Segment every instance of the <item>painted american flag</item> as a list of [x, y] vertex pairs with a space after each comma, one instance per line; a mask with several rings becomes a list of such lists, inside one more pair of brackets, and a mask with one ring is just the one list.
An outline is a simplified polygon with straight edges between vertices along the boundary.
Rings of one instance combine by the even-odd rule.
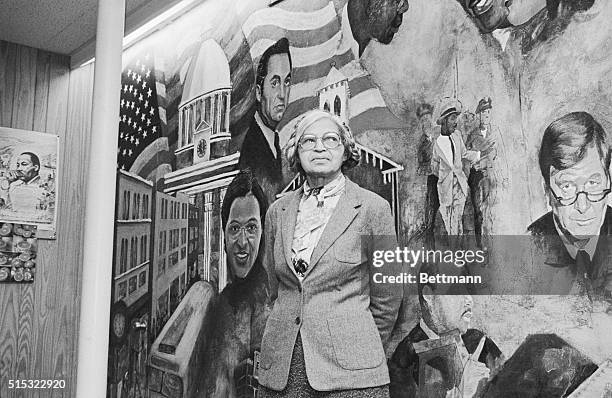
[[348, 78], [350, 90], [350, 125], [355, 133], [374, 128], [382, 129], [405, 127], [402, 121], [392, 114], [386, 104], [378, 87], [373, 83], [369, 74], [358, 62], [357, 45], [352, 36], [346, 2], [325, 0], [313, 0], [306, 2], [298, 0], [284, 0], [273, 7], [263, 7], [256, 9], [244, 6], [248, 13], [242, 28], [251, 57], [256, 65], [266, 48], [282, 37], [288, 37], [293, 62], [291, 96], [289, 105], [281, 123], [281, 145], [288, 137], [288, 132], [283, 130], [283, 126], [292, 126], [299, 115], [308, 110], [318, 107], [317, 91], [322, 85], [333, 64]]
[[[349, 79], [350, 93], [350, 125], [356, 133], [372, 128], [397, 128], [402, 124], [388, 109], [377, 86], [373, 83], [367, 71], [360, 66], [347, 18], [346, 1], [312, 0], [307, 2], [300, 0], [284, 0], [269, 8], [270, 0], [236, 0], [231, 8], [223, 7], [212, 13], [208, 2], [191, 11], [187, 17], [216, 20], [215, 28], [201, 35], [201, 39], [181, 48], [178, 53], [163, 50], [164, 46], [171, 45], [178, 48], [175, 35], [171, 37], [162, 30], [152, 41], [147, 40], [137, 52], [141, 54], [126, 65], [123, 72], [121, 97], [124, 102], [121, 111], [119, 166], [144, 178], [155, 181], [175, 169], [174, 152], [178, 137], [178, 106], [181, 101], [185, 82], [185, 72], [195, 63], [200, 45], [207, 38], [212, 38], [220, 44], [228, 59], [232, 83], [230, 125], [234, 145], [239, 149], [242, 139], [252, 120], [255, 107], [255, 69], [261, 55], [266, 47], [283, 36], [289, 39], [293, 58], [292, 87], [289, 106], [281, 123], [281, 146], [289, 137], [283, 126], [291, 126], [299, 114], [318, 105], [316, 93], [333, 64]], [[145, 141], [138, 130], [138, 119], [134, 130], [134, 115], [140, 94], [134, 98], [134, 88], [145, 79], [156, 104], [148, 103], [158, 111], [148, 127], [157, 126], [155, 134], [148, 133]], [[176, 23], [197, 30], [195, 26], [177, 19]], [[150, 76], [143, 76], [142, 65], [151, 70]], [[147, 50], [153, 50], [154, 45], [156, 49], [146, 60]], [[140, 83], [136, 82], [139, 74], [141, 79]], [[131, 115], [133, 121], [127, 125]]]
[[132, 168], [139, 159], [144, 150], [161, 137], [161, 124], [159, 116], [157, 93], [155, 81], [155, 70], [153, 64], [153, 56], [146, 52], [143, 56], [134, 58], [132, 62], [127, 65], [122, 73], [121, 86], [119, 128], [118, 159], [118, 165], [120, 169], [133, 172]]

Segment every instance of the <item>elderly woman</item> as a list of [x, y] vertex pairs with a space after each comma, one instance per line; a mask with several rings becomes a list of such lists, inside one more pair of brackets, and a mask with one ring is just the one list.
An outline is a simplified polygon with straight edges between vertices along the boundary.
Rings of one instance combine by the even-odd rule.
[[374, 273], [400, 273], [396, 263], [377, 268], [371, 263], [373, 250], [390, 249], [397, 245], [394, 224], [389, 204], [384, 199], [349, 180], [343, 173], [358, 164], [359, 154], [350, 131], [339, 119], [325, 111], [313, 110], [304, 114], [297, 123], [286, 148], [286, 153], [290, 166], [306, 178], [303, 187], [283, 197], [271, 206], [266, 217], [264, 266], [268, 272], [271, 300], [275, 303], [266, 324], [262, 341], [259, 374], [263, 397], [375, 397], [388, 397], [389, 376], [385, 358], [385, 347], [397, 317], [402, 295], [401, 285], [374, 283]]

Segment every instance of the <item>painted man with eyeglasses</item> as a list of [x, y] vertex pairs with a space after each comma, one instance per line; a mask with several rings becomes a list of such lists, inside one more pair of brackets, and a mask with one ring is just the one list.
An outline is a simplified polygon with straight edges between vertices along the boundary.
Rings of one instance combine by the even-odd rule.
[[545, 263], [552, 267], [544, 269], [554, 272], [557, 283], [555, 293], [570, 288], [575, 280], [587, 281], [589, 286], [609, 291], [612, 286], [612, 255], [608, 236], [612, 235], [612, 210], [609, 205], [610, 183], [610, 161], [611, 151], [608, 137], [600, 124], [587, 112], [572, 112], [554, 121], [545, 130], [539, 154], [539, 163], [549, 203], [552, 210], [531, 224], [528, 229], [536, 237], [547, 251]]

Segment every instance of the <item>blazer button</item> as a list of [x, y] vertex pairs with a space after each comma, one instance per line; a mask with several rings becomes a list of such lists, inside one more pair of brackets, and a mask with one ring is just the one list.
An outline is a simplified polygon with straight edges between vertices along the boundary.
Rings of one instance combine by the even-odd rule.
[[301, 320], [299, 316], [295, 318], [295, 324], [298, 325], [300, 324]]

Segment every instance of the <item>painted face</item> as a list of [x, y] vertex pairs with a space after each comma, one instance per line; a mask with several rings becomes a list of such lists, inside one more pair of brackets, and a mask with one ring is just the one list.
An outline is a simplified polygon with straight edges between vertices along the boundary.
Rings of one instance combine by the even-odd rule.
[[442, 125], [442, 132], [448, 135], [452, 134], [456, 129], [458, 124], [457, 122], [458, 116], [457, 112], [448, 116], [443, 120]]
[[490, 109], [486, 109], [480, 113], [480, 121], [481, 125], [486, 125], [490, 124], [491, 117], [490, 113]]
[[16, 169], [18, 172], [20, 179], [26, 182], [30, 181], [32, 179], [38, 175], [39, 166], [35, 165], [29, 155], [23, 154], [17, 158], [17, 165]]
[[332, 121], [328, 119], [319, 119], [313, 123], [305, 130], [298, 143], [298, 154], [302, 168], [307, 176], [328, 178], [336, 176], [341, 171], [341, 167], [346, 158], [345, 150], [337, 125]]
[[384, 44], [389, 44], [399, 29], [403, 20], [403, 15], [409, 8], [408, 0], [370, 0], [367, 8], [368, 22], [370, 33], [375, 39]]
[[263, 87], [256, 86], [256, 93], [257, 101], [260, 102], [260, 114], [265, 124], [274, 130], [278, 123], [282, 118], [288, 104], [291, 86], [291, 71], [288, 54], [275, 54], [270, 57], [268, 61], [268, 72], [263, 82]]
[[465, 333], [471, 324], [473, 304], [473, 298], [469, 295], [445, 295], [431, 294], [431, 288], [425, 285], [424, 292], [424, 297], [426, 297], [426, 301], [431, 319], [426, 319], [427, 324], [438, 334], [446, 332], [455, 329], [459, 329], [462, 334]]
[[509, 8], [512, 4], [512, 0], [470, 0], [468, 6], [472, 13], [477, 19], [480, 30], [484, 32], [490, 32], [498, 28], [504, 27], [508, 24], [507, 19], [510, 12]]
[[556, 199], [552, 195], [563, 198], [569, 203], [573, 200], [578, 192], [587, 192], [597, 199], [604, 190], [610, 187], [609, 177], [605, 171], [596, 148], [591, 147], [587, 149], [585, 158], [572, 167], [560, 171], [551, 166], [550, 187], [549, 197], [552, 209], [562, 227], [577, 238], [585, 238], [595, 235], [599, 235], [601, 224], [606, 210], [607, 202], [605, 197], [599, 201], [593, 202], [588, 199], [586, 194], [582, 193], [578, 194], [577, 200], [571, 205], [564, 206]]
[[236, 198], [231, 205], [227, 224], [225, 230], [225, 247], [228, 263], [233, 274], [240, 278], [246, 277], [253, 266], [258, 254], [260, 242], [262, 234], [259, 205], [256, 199], [251, 193], [246, 196]]

